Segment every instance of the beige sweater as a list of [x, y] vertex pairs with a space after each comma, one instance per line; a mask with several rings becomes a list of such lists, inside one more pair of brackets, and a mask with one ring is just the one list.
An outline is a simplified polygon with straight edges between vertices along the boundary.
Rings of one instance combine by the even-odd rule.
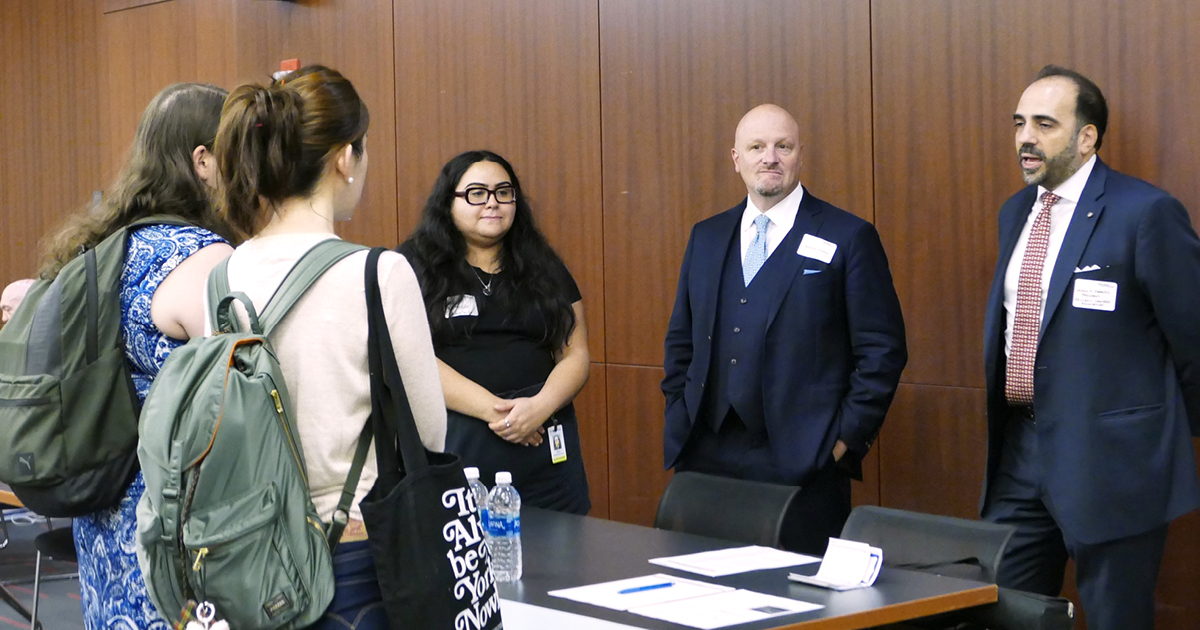
[[[365, 251], [348, 256], [329, 269], [296, 304], [271, 335], [295, 411], [293, 421], [302, 441], [312, 498], [321, 519], [330, 521], [350, 468], [358, 437], [371, 412], [367, 348], [368, 329], [364, 287]], [[429, 450], [443, 451], [446, 430], [446, 409], [421, 293], [413, 270], [402, 255], [386, 251], [379, 261], [379, 283], [394, 350], [421, 439]], [[237, 247], [229, 261], [230, 290], [247, 293], [259, 314], [294, 263], [315, 244], [335, 236], [322, 233], [276, 235], [252, 239]], [[358, 505], [378, 477], [373, 445], [362, 473], [351, 512], [352, 518], [361, 519]]]

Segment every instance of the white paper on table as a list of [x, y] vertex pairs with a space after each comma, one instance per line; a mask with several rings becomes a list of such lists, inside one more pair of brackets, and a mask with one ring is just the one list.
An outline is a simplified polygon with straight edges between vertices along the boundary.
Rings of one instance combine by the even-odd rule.
[[[547, 592], [548, 595], [622, 611], [639, 606], [643, 606], [699, 597], [734, 590], [729, 587], [662, 574], [646, 576]], [[664, 583], [671, 582], [670, 587], [621, 594], [621, 590]]]
[[752, 571], [802, 565], [819, 562], [821, 558], [759, 546], [745, 546], [671, 557], [652, 559], [648, 562], [658, 565], [711, 577], [717, 577]]
[[864, 543], [834, 538], [830, 538], [828, 547], [816, 576], [805, 576], [797, 574], [789, 574], [790, 580], [841, 591], [873, 585], [879, 573], [883, 560], [882, 550]]
[[696, 628], [708, 629], [752, 622], [782, 615], [801, 613], [821, 609], [821, 605], [744, 590], [737, 590], [685, 600], [632, 608], [627, 612]]

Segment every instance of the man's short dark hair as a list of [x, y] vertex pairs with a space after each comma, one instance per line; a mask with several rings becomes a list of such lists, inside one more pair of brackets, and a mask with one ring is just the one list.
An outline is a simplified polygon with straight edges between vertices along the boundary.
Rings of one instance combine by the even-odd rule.
[[1072, 81], [1078, 88], [1075, 113], [1078, 121], [1078, 129], [1090, 123], [1096, 127], [1098, 134], [1095, 149], [1100, 149], [1106, 131], [1108, 119], [1108, 109], [1106, 101], [1099, 87], [1092, 81], [1078, 72], [1059, 66], [1051, 64], [1041, 69], [1037, 76], [1038, 80], [1050, 77], [1063, 77]]

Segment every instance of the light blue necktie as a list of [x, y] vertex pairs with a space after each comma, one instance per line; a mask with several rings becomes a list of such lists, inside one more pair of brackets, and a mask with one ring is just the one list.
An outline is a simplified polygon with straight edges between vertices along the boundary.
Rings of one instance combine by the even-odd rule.
[[743, 273], [745, 286], [749, 285], [756, 274], [767, 260], [767, 239], [766, 235], [767, 229], [770, 224], [770, 219], [764, 214], [760, 214], [754, 221], [757, 232], [750, 244], [743, 262]]

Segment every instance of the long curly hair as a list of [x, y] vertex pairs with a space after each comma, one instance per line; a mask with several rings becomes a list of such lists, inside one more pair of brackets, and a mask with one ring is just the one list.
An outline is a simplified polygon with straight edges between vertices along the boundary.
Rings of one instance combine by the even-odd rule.
[[435, 342], [444, 343], [450, 340], [451, 331], [445, 312], [447, 299], [467, 292], [478, 280], [466, 261], [467, 246], [465, 238], [455, 225], [451, 212], [457, 186], [468, 169], [474, 164], [485, 161], [497, 163], [504, 169], [517, 193], [513, 224], [501, 241], [499, 261], [502, 274], [496, 276], [492, 297], [505, 307], [512, 307], [522, 317], [538, 309], [543, 314], [547, 325], [542, 344], [553, 352], [563, 348], [574, 331], [576, 318], [567, 293], [570, 280], [564, 276], [565, 267], [535, 223], [531, 209], [515, 171], [507, 160], [492, 151], [476, 150], [459, 154], [443, 166], [428, 198], [420, 221], [413, 233], [398, 249], [412, 260], [422, 288], [430, 326]]
[[41, 277], [51, 280], [71, 260], [118, 230], [141, 218], [153, 215], [173, 215], [228, 238], [230, 230], [216, 214], [212, 190], [195, 172], [192, 155], [197, 146], [212, 149], [227, 91], [213, 85], [193, 83], [181, 83], [168, 86], [154, 97], [142, 114], [127, 161], [98, 204], [79, 211], [67, 218], [60, 228], [42, 241], [43, 259], [39, 272]]

